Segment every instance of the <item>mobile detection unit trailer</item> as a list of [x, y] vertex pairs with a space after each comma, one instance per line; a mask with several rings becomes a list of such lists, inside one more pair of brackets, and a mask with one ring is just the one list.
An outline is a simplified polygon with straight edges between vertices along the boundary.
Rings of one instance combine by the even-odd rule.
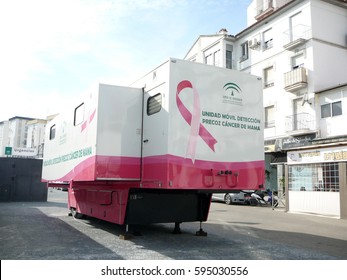
[[60, 114], [47, 125], [44, 153], [42, 178], [51, 187], [66, 183], [68, 190], [68, 207], [76, 217], [86, 215], [119, 224], [176, 223], [207, 220], [212, 192], [230, 192], [238, 190], [257, 190], [263, 188], [264, 182], [263, 115], [262, 83], [260, 78], [236, 71], [175, 59], [170, 59], [128, 87], [99, 84], [87, 94], [86, 98], [64, 113]]

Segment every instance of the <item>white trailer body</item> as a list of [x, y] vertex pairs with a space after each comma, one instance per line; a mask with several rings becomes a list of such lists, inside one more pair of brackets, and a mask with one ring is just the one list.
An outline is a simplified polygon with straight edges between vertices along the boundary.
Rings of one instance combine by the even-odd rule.
[[48, 130], [46, 134], [46, 142], [44, 153], [43, 173], [42, 178], [47, 181], [68, 182], [72, 180], [77, 181], [112, 180], [140, 180], [142, 115], [142, 89], [99, 84], [93, 87], [83, 100], [74, 107], [59, 115], [48, 125]]
[[[43, 168], [43, 180], [48, 181], [52, 186], [58, 182], [66, 182], [70, 185], [69, 192], [69, 207], [79, 213], [90, 215], [117, 223], [167, 222], [176, 221], [206, 220], [210, 201], [211, 193], [217, 191], [254, 190], [262, 188], [264, 183], [264, 161], [262, 83], [260, 78], [236, 71], [175, 59], [170, 59], [128, 87], [123, 87], [100, 84], [82, 101], [65, 114], [60, 115], [47, 126]], [[184, 205], [182, 210], [177, 209], [177, 205]]]

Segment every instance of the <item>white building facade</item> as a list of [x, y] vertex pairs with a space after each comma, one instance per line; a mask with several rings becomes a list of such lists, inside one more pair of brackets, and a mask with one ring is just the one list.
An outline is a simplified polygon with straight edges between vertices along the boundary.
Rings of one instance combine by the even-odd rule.
[[8, 138], [9, 132], [9, 121], [3, 121], [1, 122], [0, 123], [0, 157], [4, 156], [5, 152], [5, 147], [9, 145], [9, 136]]
[[[233, 36], [222, 30], [217, 35], [200, 36], [184, 59], [234, 69], [263, 77], [265, 150], [267, 175], [266, 187], [281, 192], [286, 185], [287, 210], [321, 214], [347, 218], [347, 213], [346, 164], [347, 159], [343, 156], [347, 148], [347, 128], [344, 124], [347, 119], [347, 1], [328, 0], [274, 1], [254, 0], [249, 6], [247, 13], [248, 28]], [[331, 148], [330, 154], [342, 152], [342, 159], [338, 157], [328, 162], [322, 161], [325, 156], [303, 161], [310, 155], [315, 155], [314, 151]], [[304, 156], [300, 162], [289, 159], [292, 155]], [[330, 206], [323, 204], [324, 199], [328, 199]], [[329, 153], [329, 150], [322, 150], [322, 154]]]
[[36, 119], [27, 122], [27, 126], [28, 130], [27, 135], [27, 139], [26, 144], [27, 148], [32, 148], [34, 149], [38, 152], [36, 153], [37, 157], [42, 158], [43, 156], [43, 151], [45, 135], [45, 128], [47, 121], [45, 120]]
[[7, 121], [0, 122], [0, 157], [18, 157], [37, 158], [41, 158], [43, 152], [44, 134], [45, 126], [47, 122], [46, 120], [40, 120], [29, 118], [16, 116], [16, 117], [11, 118]]

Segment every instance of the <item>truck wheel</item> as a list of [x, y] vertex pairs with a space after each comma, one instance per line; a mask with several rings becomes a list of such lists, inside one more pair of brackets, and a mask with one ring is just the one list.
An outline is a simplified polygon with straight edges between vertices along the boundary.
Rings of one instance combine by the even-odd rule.
[[228, 205], [230, 205], [232, 202], [231, 196], [227, 193], [224, 198], [225, 203]]
[[77, 219], [79, 219], [83, 218], [83, 214], [82, 214], [78, 212], [77, 211], [75, 208], [72, 208], [70, 209], [73, 217]]

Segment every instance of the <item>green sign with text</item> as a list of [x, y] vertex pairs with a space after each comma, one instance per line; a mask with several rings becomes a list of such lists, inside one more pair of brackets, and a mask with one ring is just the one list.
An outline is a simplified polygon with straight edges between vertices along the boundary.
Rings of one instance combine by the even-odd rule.
[[5, 147], [5, 155], [12, 155], [12, 147]]

